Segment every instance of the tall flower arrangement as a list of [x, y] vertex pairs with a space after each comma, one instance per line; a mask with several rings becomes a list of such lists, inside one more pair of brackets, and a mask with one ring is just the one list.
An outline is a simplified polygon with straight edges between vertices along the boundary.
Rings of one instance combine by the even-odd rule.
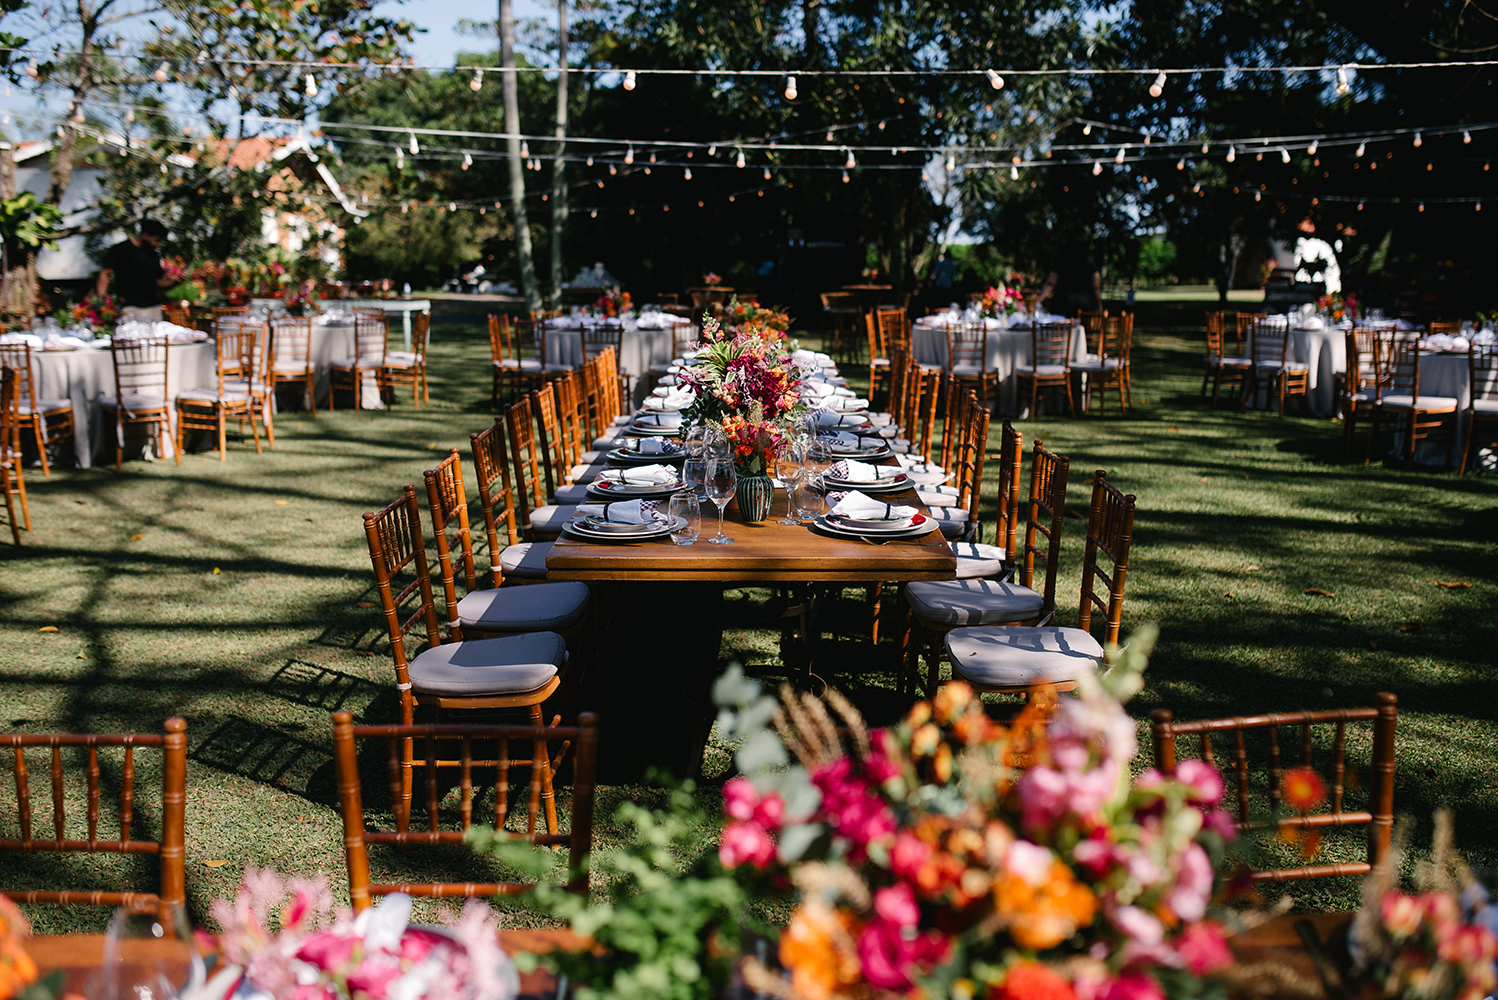
[[987, 288], [979, 304], [979, 311], [983, 316], [995, 318], [1014, 314], [1021, 306], [1021, 296], [1018, 290], [1000, 284]]
[[707, 424], [730, 440], [741, 475], [765, 475], [780, 446], [797, 432], [804, 412], [800, 399], [800, 377], [783, 340], [771, 335], [740, 331], [730, 335], [715, 318], [704, 319], [701, 353], [677, 375], [679, 384], [695, 393], [695, 402], [684, 413], [684, 424]]
[[801, 895], [778, 949], [789, 983], [749, 959], [745, 971], [754, 989], [800, 1000], [831, 1000], [883, 991], [910, 995], [1071, 1000], [1155, 1000], [1229, 964], [1223, 927], [1207, 913], [1216, 886], [1214, 861], [1234, 825], [1216, 806], [1224, 791], [1221, 776], [1207, 764], [1184, 761], [1173, 779], [1152, 771], [1131, 782], [1128, 764], [1136, 752], [1135, 724], [1120, 703], [1137, 691], [1150, 635], [1136, 635], [1107, 680], [1086, 679], [1077, 698], [1041, 698], [1007, 727], [991, 721], [968, 685], [950, 682], [893, 728], [868, 732], [852, 705], [832, 691], [824, 701], [783, 691], [778, 703], [760, 696], [756, 684], [734, 674], [719, 682], [720, 730], [744, 741], [736, 758], [744, 773], [725, 787], [726, 824], [719, 853], [723, 863], [755, 881], [789, 880]]
[[789, 315], [779, 310], [761, 306], [754, 300], [741, 301], [735, 296], [724, 306], [723, 323], [730, 332], [738, 336], [754, 337], [765, 340], [785, 340], [792, 320]]
[[614, 286], [605, 290], [603, 295], [594, 302], [591, 308], [595, 314], [611, 318], [616, 318], [628, 312], [632, 304], [630, 293], [624, 291], [618, 286]]

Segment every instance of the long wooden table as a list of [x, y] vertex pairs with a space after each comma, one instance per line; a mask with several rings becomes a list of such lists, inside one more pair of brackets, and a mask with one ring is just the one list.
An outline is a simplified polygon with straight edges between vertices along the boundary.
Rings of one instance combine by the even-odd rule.
[[[736, 505], [729, 505], [724, 532], [735, 540], [728, 546], [708, 543], [717, 530], [716, 506], [704, 503], [701, 537], [694, 545], [678, 546], [668, 539], [622, 544], [603, 544], [578, 540], [564, 534], [553, 546], [547, 558], [548, 580], [618, 581], [823, 582], [872, 582], [952, 579], [956, 572], [956, 557], [938, 528], [917, 540], [880, 543], [822, 535], [807, 525], [782, 525], [775, 522], [786, 514], [787, 496], [777, 488], [769, 517], [763, 523], [747, 524], [737, 517]], [[913, 490], [880, 499], [924, 510]]]

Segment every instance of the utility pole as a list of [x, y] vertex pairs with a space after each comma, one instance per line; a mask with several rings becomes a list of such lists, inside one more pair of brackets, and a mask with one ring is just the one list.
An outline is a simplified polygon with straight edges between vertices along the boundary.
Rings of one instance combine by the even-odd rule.
[[555, 309], [561, 306], [561, 286], [564, 279], [562, 247], [564, 231], [568, 212], [566, 179], [564, 157], [568, 118], [568, 48], [569, 44], [567, 0], [558, 0], [558, 63], [557, 100], [555, 126], [556, 143], [551, 186], [550, 294], [549, 307]]
[[511, 218], [514, 227], [522, 290], [529, 312], [539, 311], [542, 307], [537, 281], [525, 197], [524, 167], [520, 156], [521, 130], [518, 102], [517, 75], [515, 71], [513, 7], [511, 0], [499, 0], [498, 6], [501, 66], [510, 178]]

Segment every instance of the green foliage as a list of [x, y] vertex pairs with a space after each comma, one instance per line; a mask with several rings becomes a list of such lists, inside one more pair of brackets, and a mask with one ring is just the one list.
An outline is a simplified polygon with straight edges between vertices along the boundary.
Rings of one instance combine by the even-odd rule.
[[[1173, 274], [1177, 258], [1177, 248], [1173, 241], [1156, 237], [1143, 239], [1139, 245], [1136, 273], [1139, 279], [1150, 284], [1161, 283]], [[1116, 281], [1119, 275], [1109, 275]]]
[[[615, 825], [633, 832], [628, 844], [595, 858], [595, 869], [609, 885], [608, 900], [596, 903], [543, 881], [534, 893], [537, 903], [604, 951], [552, 952], [542, 960], [576, 987], [580, 1000], [703, 1000], [719, 995], [728, 983], [731, 958], [737, 954], [747, 900], [744, 888], [723, 871], [710, 842], [704, 852], [703, 828], [711, 825], [691, 781], [671, 790], [665, 809], [653, 810], [626, 800], [614, 814]], [[477, 827], [468, 836], [476, 848], [491, 851], [504, 862], [537, 878], [553, 870], [555, 854]]]
[[457, 268], [482, 256], [486, 247], [507, 228], [496, 212], [482, 216], [468, 208], [450, 213], [445, 207], [413, 206], [407, 211], [389, 210], [375, 214], [347, 232], [345, 242], [345, 260], [348, 273], [370, 277], [391, 278], [398, 282], [408, 281], [415, 287], [435, 287]]
[[42, 202], [31, 192], [23, 192], [14, 197], [0, 202], [0, 237], [31, 249], [54, 248], [62, 220], [62, 214], [56, 207]]

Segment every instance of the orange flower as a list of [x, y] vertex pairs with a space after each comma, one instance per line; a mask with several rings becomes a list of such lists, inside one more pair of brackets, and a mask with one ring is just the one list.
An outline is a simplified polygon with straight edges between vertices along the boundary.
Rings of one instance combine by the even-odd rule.
[[1097, 911], [1097, 899], [1091, 890], [1077, 882], [1069, 868], [1060, 859], [1053, 861], [1046, 883], [1036, 887], [1018, 875], [1005, 873], [994, 882], [995, 909], [1006, 919], [1010, 936], [1021, 947], [1037, 951], [1055, 947], [1092, 922]]
[[779, 955], [782, 964], [791, 971], [792, 984], [796, 993], [806, 1000], [830, 1000], [861, 980], [861, 964], [856, 948], [857, 936], [861, 928], [855, 916], [847, 911], [835, 910], [813, 899], [804, 903], [795, 911], [780, 942]]
[[1070, 982], [1048, 965], [1033, 961], [1020, 961], [1011, 966], [998, 990], [992, 996], [997, 1000], [1075, 1000], [1075, 992]]
[[29, 925], [22, 911], [8, 898], [0, 896], [0, 998], [11, 998], [37, 979], [38, 971], [34, 961], [21, 945], [21, 939], [29, 934]]
[[1306, 767], [1297, 767], [1284, 771], [1281, 788], [1284, 801], [1293, 809], [1303, 814], [1308, 813], [1325, 801], [1327, 791], [1324, 779], [1313, 769]]

